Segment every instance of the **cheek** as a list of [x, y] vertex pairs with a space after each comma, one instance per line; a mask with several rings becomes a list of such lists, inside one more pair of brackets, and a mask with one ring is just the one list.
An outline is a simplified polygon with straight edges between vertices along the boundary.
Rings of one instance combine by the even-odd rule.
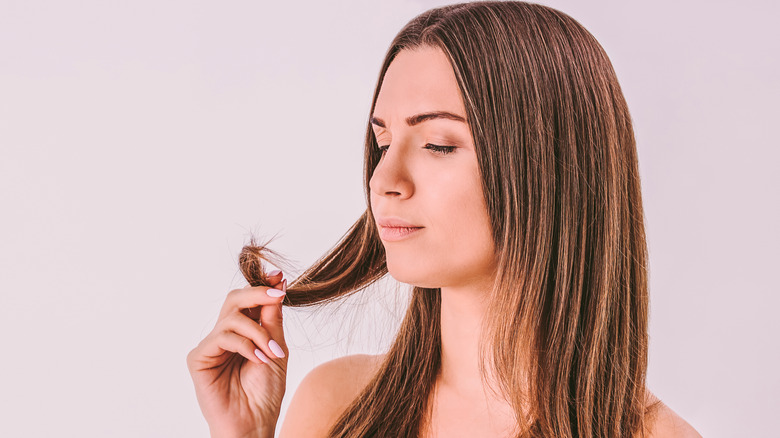
[[449, 213], [441, 218], [442, 228], [439, 236], [442, 250], [449, 253], [448, 258], [454, 266], [463, 269], [471, 265], [484, 265], [484, 259], [493, 253], [493, 244], [489, 218], [480, 192], [465, 193], [461, 191], [461, 195], [452, 199], [449, 207], [445, 210]]
[[473, 170], [460, 168], [447, 173], [429, 173], [424, 180], [418, 180], [415, 205], [419, 218], [428, 226], [419, 238], [405, 242], [391, 243], [386, 248], [388, 270], [393, 277], [402, 282], [428, 288], [445, 287], [470, 284], [478, 277], [488, 275], [493, 266], [495, 255], [490, 223], [481, 189], [481, 182]]

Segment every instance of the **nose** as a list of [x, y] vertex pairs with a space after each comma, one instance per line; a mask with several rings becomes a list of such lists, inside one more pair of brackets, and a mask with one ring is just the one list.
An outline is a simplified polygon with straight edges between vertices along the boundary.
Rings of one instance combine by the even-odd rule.
[[408, 198], [413, 195], [414, 188], [408, 160], [403, 151], [398, 145], [391, 145], [373, 171], [369, 184], [372, 195], [402, 199]]

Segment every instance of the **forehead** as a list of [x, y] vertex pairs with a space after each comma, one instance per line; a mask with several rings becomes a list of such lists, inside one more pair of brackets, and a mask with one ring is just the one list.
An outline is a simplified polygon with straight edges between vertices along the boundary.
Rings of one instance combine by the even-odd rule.
[[425, 47], [412, 50], [404, 49], [394, 58], [385, 74], [375, 106], [374, 115], [394, 125], [409, 115], [435, 110], [440, 111], [447, 111], [465, 116], [465, 109], [454, 72], [444, 52], [438, 48]]

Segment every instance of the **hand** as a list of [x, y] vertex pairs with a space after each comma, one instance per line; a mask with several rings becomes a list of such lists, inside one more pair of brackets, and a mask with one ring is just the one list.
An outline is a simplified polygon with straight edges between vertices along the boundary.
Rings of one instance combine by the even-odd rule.
[[282, 319], [282, 297], [273, 297], [266, 292], [270, 289], [272, 294], [286, 291], [286, 280], [282, 281], [282, 272], [269, 276], [269, 281], [275, 289], [263, 286], [247, 287], [229, 292], [220, 312], [215, 328], [187, 355], [187, 365], [195, 386], [198, 403], [214, 437], [273, 436], [286, 386], [288, 351], [284, 338]]

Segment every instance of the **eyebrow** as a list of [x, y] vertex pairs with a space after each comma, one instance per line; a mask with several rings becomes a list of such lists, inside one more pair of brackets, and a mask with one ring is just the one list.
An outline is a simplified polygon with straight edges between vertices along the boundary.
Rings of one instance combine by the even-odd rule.
[[[445, 111], [433, 111], [431, 112], [421, 113], [406, 118], [407, 125], [414, 126], [428, 120], [441, 119], [447, 119], [466, 123], [465, 117]], [[381, 119], [377, 118], [372, 115], [370, 119], [371, 123], [380, 127], [386, 128], [385, 122]]]

